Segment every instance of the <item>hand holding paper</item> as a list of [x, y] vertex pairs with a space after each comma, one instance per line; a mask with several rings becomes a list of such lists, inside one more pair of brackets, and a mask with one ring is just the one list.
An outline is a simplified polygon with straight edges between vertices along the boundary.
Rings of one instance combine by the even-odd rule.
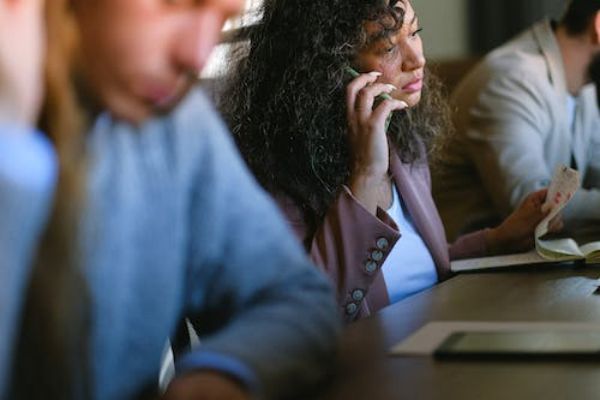
[[573, 259], [574, 256], [578, 258], [584, 256], [575, 241], [571, 239], [540, 240], [548, 231], [549, 222], [563, 209], [572, 198], [580, 185], [579, 173], [575, 170], [569, 168], [563, 165], [557, 168], [554, 177], [548, 190], [546, 201], [543, 208], [551, 210], [549, 214], [545, 217], [537, 227], [535, 231], [535, 240], [536, 250], [540, 256], [548, 260], [556, 261], [564, 259]]
[[[542, 206], [547, 196], [547, 189], [543, 189], [530, 194], [522, 202], [500, 225], [495, 228], [487, 230], [486, 235], [486, 239], [488, 254], [499, 254], [514, 253], [528, 250], [534, 247], [535, 243], [535, 237], [534, 233], [536, 228], [539, 224], [547, 215], [550, 211], [542, 212]], [[555, 220], [551, 222], [555, 225]], [[549, 228], [553, 229], [554, 225]]]
[[452, 261], [451, 268], [454, 272], [520, 265], [527, 265], [539, 263], [556, 262], [584, 259], [589, 262], [600, 261], [600, 242], [595, 242], [579, 247], [573, 239], [541, 240], [543, 236], [552, 230], [551, 224], [575, 194], [580, 184], [578, 172], [565, 166], [559, 166], [547, 191], [546, 198], [542, 206], [542, 212], [549, 212], [537, 226], [532, 239], [535, 243], [535, 250], [525, 253]]
[[557, 167], [552, 181], [548, 189], [546, 200], [542, 208], [544, 212], [550, 209], [550, 213], [541, 222], [536, 229], [535, 237], [536, 239], [548, 233], [548, 227], [549, 223], [567, 204], [570, 201], [580, 185], [579, 172], [563, 165]]

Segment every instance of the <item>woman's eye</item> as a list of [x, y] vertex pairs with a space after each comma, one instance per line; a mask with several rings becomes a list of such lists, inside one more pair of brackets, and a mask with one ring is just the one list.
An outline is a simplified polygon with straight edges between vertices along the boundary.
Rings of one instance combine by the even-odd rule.
[[414, 32], [413, 32], [411, 36], [413, 37], [417, 37], [420, 33], [421, 32], [423, 31], [423, 28], [420, 28], [418, 29]]

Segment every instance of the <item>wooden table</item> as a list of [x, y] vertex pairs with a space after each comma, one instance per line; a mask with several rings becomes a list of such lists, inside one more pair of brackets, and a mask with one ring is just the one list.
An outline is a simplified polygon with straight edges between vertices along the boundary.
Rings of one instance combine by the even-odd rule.
[[409, 336], [429, 321], [452, 320], [459, 321], [571, 321], [600, 323], [600, 293], [597, 289], [597, 279], [600, 275], [600, 268], [573, 266], [548, 267], [539, 265], [506, 271], [463, 274], [387, 308], [374, 317], [350, 325], [343, 339], [340, 376], [328, 399], [442, 399], [446, 400], [463, 399], [491, 400], [496, 399], [600, 399], [600, 363], [583, 362], [471, 361], [435, 361], [429, 357], [390, 357], [386, 352], [392, 345]]

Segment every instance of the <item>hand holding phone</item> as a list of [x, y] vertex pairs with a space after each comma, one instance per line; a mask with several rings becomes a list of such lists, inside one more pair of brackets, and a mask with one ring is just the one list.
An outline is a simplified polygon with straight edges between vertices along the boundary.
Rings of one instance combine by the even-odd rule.
[[[351, 77], [354, 78], [358, 78], [360, 75], [360, 73], [351, 67], [347, 67], [346, 70]], [[377, 96], [378, 97], [382, 99], [392, 100], [392, 97], [387, 93], [383, 93]]]
[[378, 204], [376, 193], [380, 193], [380, 184], [385, 181], [389, 167], [389, 153], [388, 140], [386, 132], [388, 123], [386, 123], [393, 111], [407, 108], [407, 103], [392, 98], [389, 94], [396, 89], [393, 85], [377, 82], [382, 73], [376, 71], [361, 74], [349, 68], [345, 71], [353, 78], [347, 86], [346, 91], [346, 102], [349, 144], [351, 148], [352, 162], [351, 166], [350, 189], [366, 209], [375, 215]]
[[[387, 93], [382, 93], [377, 96], [376, 97], [376, 101], [377, 100], [374, 106], [374, 107], [382, 101], [385, 100], [393, 100], [393, 98]], [[360, 73], [351, 67], [347, 67], [346, 70], [349, 75], [354, 79], [359, 77]], [[390, 122], [391, 124], [392, 113], [390, 113], [386, 120], [385, 127], [385, 131], [387, 132], [389, 128]]]

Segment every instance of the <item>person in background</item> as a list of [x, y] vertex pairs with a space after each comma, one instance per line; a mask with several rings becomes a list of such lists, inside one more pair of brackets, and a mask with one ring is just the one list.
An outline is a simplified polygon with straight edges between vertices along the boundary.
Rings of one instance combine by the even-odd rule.
[[452, 95], [456, 134], [448, 143], [433, 173], [434, 197], [437, 203], [449, 237], [495, 224], [519, 206], [528, 193], [548, 185], [557, 166], [566, 165], [579, 170], [583, 185], [564, 210], [566, 229], [597, 222], [600, 218], [600, 120], [597, 91], [600, 80], [600, 0], [572, 0], [559, 23], [543, 20], [486, 56], [462, 82]]
[[[200, 347], [184, 355], [177, 364], [177, 375], [163, 396], [164, 400], [277, 398], [295, 392], [326, 377], [333, 356], [340, 325], [329, 283], [312, 266], [272, 203], [247, 172], [214, 108], [200, 91], [190, 91], [220, 33], [224, 21], [239, 12], [244, 2], [233, 0], [178, 2], [159, 0], [54, 0], [46, 2], [46, 41], [41, 33], [41, 0], [5, 0], [0, 2], [2, 22], [14, 20], [2, 28], [0, 71], [3, 106], [0, 151], [13, 155], [8, 164], [0, 159], [0, 246], [3, 251], [0, 273], [0, 397], [14, 399], [89, 399], [156, 398], [159, 368], [165, 343], [185, 315], [199, 321]], [[29, 59], [46, 61], [46, 93], [38, 124], [54, 143], [34, 133], [41, 67], [22, 68]], [[9, 27], [35, 32], [35, 40], [17, 43], [6, 40]], [[15, 49], [28, 53], [13, 61]], [[45, 42], [48, 46], [46, 58], [39, 47]], [[33, 10], [18, 20], [19, 10]], [[17, 160], [17, 150], [25, 155]]]
[[[367, 316], [388, 305], [427, 288], [450, 276], [450, 259], [481, 256], [527, 249], [533, 245], [533, 228], [546, 214], [540, 210], [546, 191], [533, 193], [522, 206], [499, 226], [463, 237], [448, 247], [441, 222], [430, 192], [430, 176], [426, 158], [434, 147], [435, 138], [446, 129], [447, 113], [437, 85], [426, 69], [418, 17], [411, 3], [405, 0], [333, 1], [325, 2], [314, 0], [293, 1], [267, 0], [264, 4], [262, 21], [251, 34], [249, 47], [232, 56], [236, 62], [221, 95], [221, 109], [251, 170], [278, 201], [298, 237], [314, 260], [330, 277], [336, 286], [339, 309], [348, 321]], [[391, 115], [391, 122], [386, 134], [386, 121]]]

